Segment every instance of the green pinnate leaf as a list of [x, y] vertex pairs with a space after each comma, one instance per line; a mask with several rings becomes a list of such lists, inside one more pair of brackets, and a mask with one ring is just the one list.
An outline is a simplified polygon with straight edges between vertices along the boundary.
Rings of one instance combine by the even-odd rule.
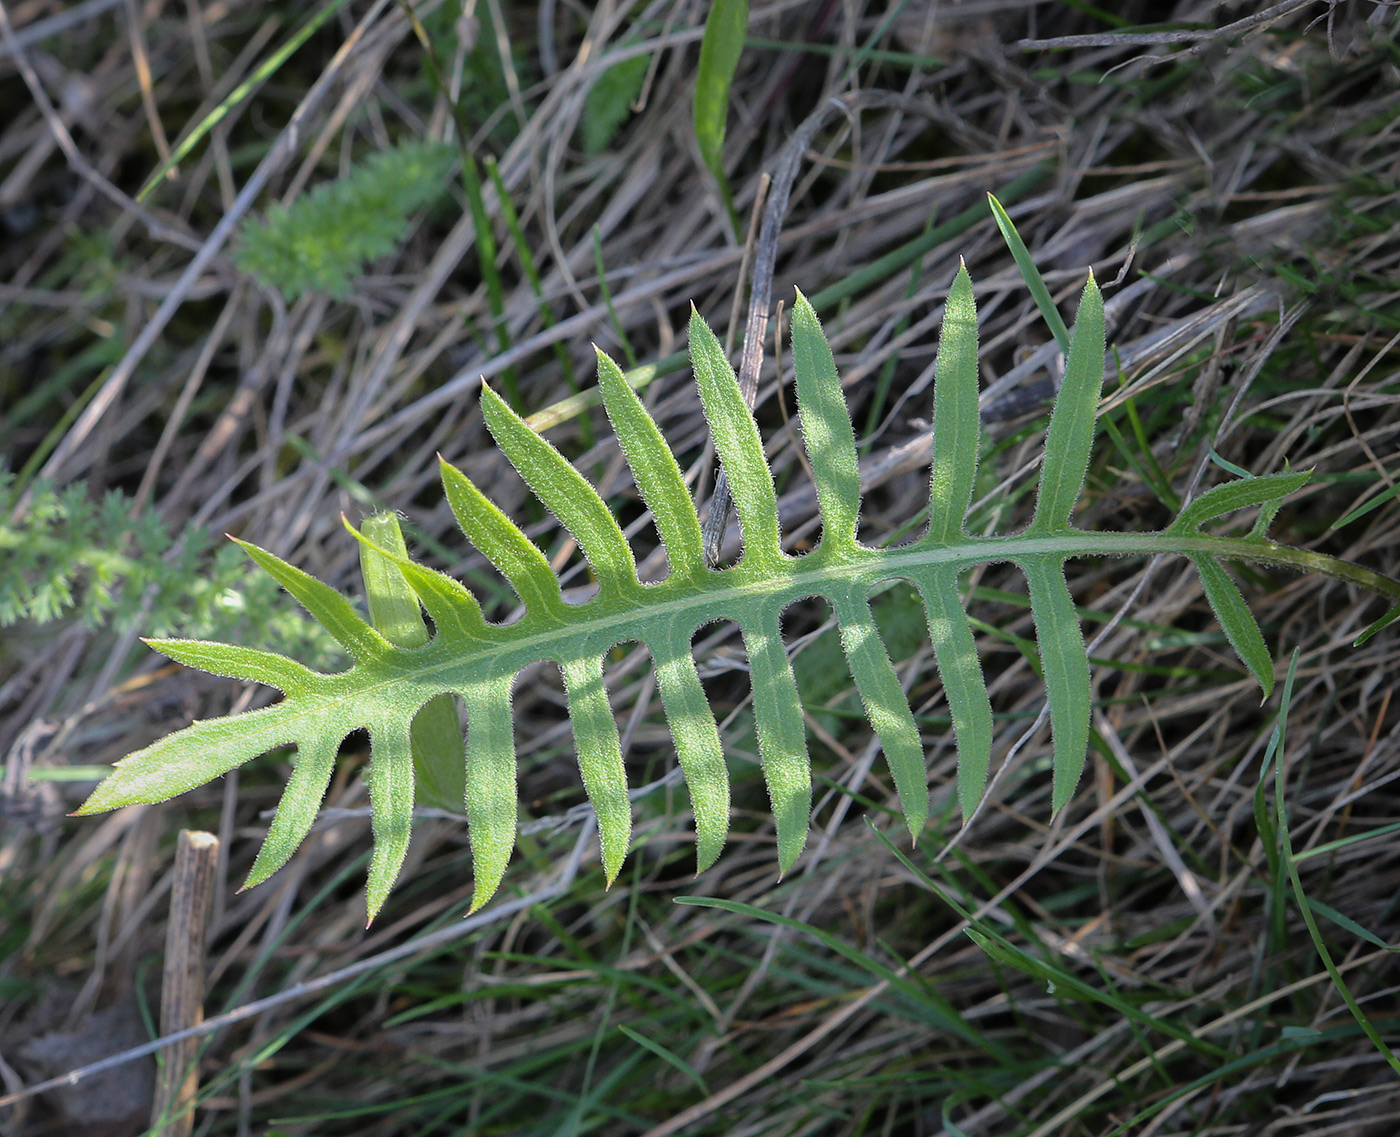
[[897, 674], [882, 641], [863, 591], [848, 590], [836, 593], [833, 600], [844, 649], [856, 687], [868, 718], [880, 739], [892, 774], [911, 839], [917, 840], [927, 820], [929, 798], [922, 743]]
[[[475, 597], [461, 583], [413, 561], [393, 520], [372, 519], [360, 533], [375, 629], [335, 590], [254, 545], [243, 545], [351, 654], [353, 666], [328, 675], [274, 653], [196, 640], [157, 640], [153, 645], [189, 665], [279, 688], [284, 699], [265, 710], [190, 726], [123, 760], [80, 809], [81, 814], [173, 797], [272, 749], [296, 747], [293, 773], [248, 883], [257, 883], [285, 864], [314, 822], [342, 741], [353, 729], [368, 729], [373, 747], [368, 774], [376, 844], [367, 886], [370, 916], [380, 910], [404, 863], [416, 801], [434, 791], [414, 763], [425, 752], [447, 755], [461, 774], [475, 876], [473, 908], [486, 904], [503, 879], [517, 835], [516, 761], [510, 700], [512, 680], [527, 665], [553, 659], [564, 674], [582, 781], [598, 816], [603, 869], [615, 880], [631, 841], [631, 811], [617, 727], [604, 682], [603, 662], [614, 645], [637, 641], [651, 652], [663, 706], [694, 806], [699, 867], [718, 857], [728, 828], [729, 784], [721, 740], [690, 650], [695, 630], [717, 619], [736, 622], [747, 647], [760, 756], [776, 824], [779, 869], [788, 872], [801, 854], [809, 825], [812, 774], [801, 705], [780, 623], [786, 606], [812, 596], [831, 601], [855, 688], [886, 753], [910, 833], [917, 836], [929, 811], [921, 738], [867, 597], [891, 581], [907, 581], [921, 597], [960, 755], [956, 793], [965, 816], [974, 812], [987, 782], [994, 726], [987, 686], [961, 596], [959, 574], [991, 561], [1014, 562], [1027, 577], [1053, 734], [1052, 811], [1069, 803], [1085, 763], [1091, 707], [1090, 664], [1064, 567], [1074, 557], [1185, 555], [1197, 563], [1209, 601], [1240, 657], [1268, 692], [1273, 668], [1259, 628], [1220, 562], [1246, 560], [1330, 573], [1400, 602], [1400, 585], [1361, 567], [1267, 541], [1260, 526], [1243, 537], [1209, 534], [1204, 522], [1255, 504], [1266, 517], [1307, 475], [1248, 478], [1209, 490], [1159, 533], [1088, 532], [1070, 523], [1087, 471], [1104, 363], [1103, 299], [1090, 278], [1069, 345], [1065, 381], [1052, 413], [1033, 523], [1019, 534], [972, 537], [962, 527], [977, 467], [977, 327], [971, 280], [962, 267], [951, 284], [937, 366], [929, 533], [913, 544], [871, 549], [858, 543], [859, 474], [850, 419], [818, 315], [801, 295], [794, 313], [794, 353], [801, 418], [825, 526], [817, 554], [791, 558], [782, 551], [776, 491], [756, 424], [718, 340], [696, 313], [691, 316], [691, 359], [704, 410], [735, 498], [744, 537], [744, 556], [734, 568], [711, 570], [704, 563], [697, 515], [675, 457], [616, 365], [600, 352], [598, 375], [606, 409], [672, 563], [666, 580], [643, 587], [622, 530], [595, 489], [498, 397], [483, 389], [483, 413], [502, 450], [540, 498], [576, 536], [601, 584], [595, 597], [569, 606], [543, 553], [460, 470], [442, 462], [443, 491], [464, 534], [506, 576], [526, 607], [525, 618], [509, 625], [487, 624]], [[454, 697], [466, 707], [465, 761], [462, 754]], [[417, 730], [429, 707], [442, 709], [428, 736]], [[434, 621], [430, 641], [419, 604]]]
[[341, 739], [359, 724], [344, 725], [344, 717], [327, 707], [311, 711], [297, 701], [285, 700], [277, 705], [233, 717], [197, 722], [117, 762], [112, 773], [94, 791], [75, 813], [86, 816], [132, 804], [162, 802], [218, 778], [253, 758], [276, 748], [332, 733], [343, 725]]
[[308, 691], [316, 688], [320, 676], [302, 664], [275, 653], [240, 646], [193, 640], [146, 639], [147, 645], [178, 662], [217, 675], [265, 684], [286, 693]]
[[467, 737], [468, 761], [465, 790], [474, 875], [474, 887], [471, 911], [476, 911], [490, 899], [501, 883], [515, 844], [518, 811], [516, 761], [511, 710], [511, 678], [507, 676], [473, 683], [462, 689], [468, 720]]
[[660, 693], [677, 752], [677, 759], [687, 780], [695, 817], [697, 840], [697, 871], [703, 871], [717, 860], [727, 837], [730, 808], [730, 786], [718, 730], [691, 654], [689, 628], [673, 625], [670, 634], [660, 633], [650, 643]]
[[564, 605], [559, 583], [545, 557], [526, 535], [457, 468], [443, 460], [440, 469], [445, 495], [462, 531], [480, 551], [506, 578], [531, 614], [560, 613]]

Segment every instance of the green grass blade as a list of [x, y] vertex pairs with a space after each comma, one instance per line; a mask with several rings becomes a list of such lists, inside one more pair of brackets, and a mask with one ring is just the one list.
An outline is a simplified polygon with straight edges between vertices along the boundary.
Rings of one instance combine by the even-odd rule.
[[597, 816], [604, 871], [609, 887], [616, 878], [629, 847], [631, 834], [631, 811], [618, 733], [603, 680], [601, 656], [591, 655], [559, 662], [567, 692], [569, 712], [584, 786]]
[[742, 239], [740, 226], [723, 166], [723, 152], [730, 88], [744, 45], [749, 17], [748, 0], [713, 0], [705, 25], [697, 71], [693, 111], [693, 128], [702, 160], [717, 181], [737, 239]]
[[1082, 489], [1089, 464], [1099, 397], [1102, 389], [1105, 353], [1105, 329], [1102, 297], [1091, 273], [1084, 289], [1061, 388], [1056, 400], [1047, 434], [1035, 514], [1028, 533], [1043, 534], [1063, 531], [1070, 526], [1071, 513]]
[[811, 764], [806, 743], [805, 721], [793, 671], [781, 636], [779, 611], [773, 610], [741, 625], [751, 672], [756, 726], [762, 764], [776, 825], [780, 870], [784, 875], [794, 866], [805, 844], [811, 810]]
[[529, 612], [535, 614], [560, 613], [565, 608], [558, 580], [545, 556], [514, 523], [459, 470], [444, 460], [440, 460], [440, 469], [446, 498], [462, 531], [480, 551], [506, 578]]
[[[921, 1005], [938, 1026], [980, 1050], [1003, 1061], [1009, 1061], [1009, 1056], [1002, 1045], [980, 1031], [930, 985], [919, 983], [907, 976], [902, 976], [878, 960], [816, 926], [742, 902], [721, 898], [697, 896], [681, 896], [676, 899], [677, 904], [718, 910], [788, 928], [810, 937], [858, 967], [875, 979], [887, 983], [901, 998]], [[908, 860], [894, 845], [889, 846], [903, 862]]]
[[933, 423], [933, 452], [929, 528], [922, 542], [943, 546], [963, 539], [965, 518], [975, 481], [981, 434], [978, 403], [979, 393], [977, 370], [978, 336], [976, 307], [971, 280], [965, 265], [961, 264], [948, 293], [935, 368]]
[[650, 508], [674, 577], [693, 579], [704, 574], [701, 527], [693, 501], [676, 460], [654, 420], [626, 380], [618, 365], [604, 353], [598, 351], [598, 381], [603, 392], [605, 408], [629, 465], [641, 496]]
[[512, 678], [508, 676], [472, 684], [459, 691], [466, 705], [468, 754], [465, 794], [475, 881], [470, 911], [476, 911], [488, 901], [500, 885], [516, 841], [518, 805], [517, 774], [510, 699]]
[[1360, 647], [1376, 634], [1400, 618], [1400, 605], [1396, 605], [1389, 610], [1381, 617], [1366, 628], [1353, 642], [1353, 646]]
[[727, 837], [730, 808], [730, 783], [714, 715], [702, 687], [690, 647], [689, 629], [683, 626], [668, 635], [648, 638], [658, 685], [680, 765], [685, 776], [695, 816], [697, 847], [697, 872], [706, 870], [718, 858]]
[[885, 648], [863, 589], [840, 591], [832, 598], [843, 646], [855, 684], [870, 723], [879, 737], [894, 780], [910, 837], [916, 842], [928, 819], [929, 797], [922, 742], [901, 684]]
[[1333, 523], [1329, 528], [1333, 530], [1339, 529], [1352, 523], [1400, 495], [1400, 483], [1390, 487], [1367, 502], [1355, 508]]
[[831, 349], [814, 309], [798, 290], [792, 316], [792, 344], [802, 435], [810, 459], [822, 518], [821, 549], [840, 553], [855, 548], [859, 520], [860, 488], [854, 432]]
[[370, 724], [372, 752], [368, 776], [374, 844], [367, 885], [368, 917], [371, 922], [382, 907], [401, 869], [410, 840], [415, 793], [415, 780], [408, 723], [401, 717], [386, 717], [383, 721]]
[[482, 407], [486, 422], [498, 445], [543, 504], [565, 525], [577, 540], [597, 578], [604, 595], [634, 594], [639, 588], [635, 563], [626, 539], [616, 519], [591, 484], [544, 438], [536, 433], [489, 387], [482, 385]]
[[1020, 558], [1019, 562], [1027, 578], [1051, 720], [1054, 755], [1053, 768], [1052, 813], [1057, 814], [1073, 796], [1086, 759], [1091, 709], [1091, 683], [1087, 651], [1061, 560], [1049, 556]]
[[1068, 355], [1071, 345], [1071, 336], [1029, 251], [1008, 214], [996, 197], [988, 192], [988, 203], [997, 225], [1037, 306], [1055, 338], [1062, 353]]
[[734, 372], [717, 338], [692, 306], [690, 325], [690, 346], [693, 367], [716, 448], [730, 485], [743, 534], [745, 559], [771, 567], [785, 559], [781, 553], [776, 494], [755, 419], [745, 403]]
[[293, 772], [282, 794], [273, 820], [253, 865], [241, 889], [251, 888], [267, 879], [287, 862], [310, 831], [330, 782], [339, 745], [343, 739], [332, 734], [324, 735], [313, 743], [305, 741], [298, 747]]
[[1260, 683], [1265, 701], [1271, 695], [1274, 683], [1273, 662], [1256, 620], [1238, 588], [1220, 564], [1210, 557], [1202, 556], [1193, 559], [1201, 579], [1208, 602], [1236, 653]]
[[207, 134], [262, 83], [272, 75], [318, 30], [343, 7], [347, 0], [332, 0], [317, 12], [283, 44], [279, 47], [216, 107], [191, 129], [187, 136], [174, 147], [170, 155], [148, 178], [136, 196], [137, 202], [144, 202], [156, 187], [162, 183], [168, 171], [176, 167]]
[[956, 570], [946, 570], [936, 575], [932, 587], [919, 589], [926, 609], [931, 642], [953, 725], [958, 755], [958, 797], [964, 819], [971, 817], [985, 790], [993, 736], [992, 713], [987, 689], [975, 643], [962, 603]]
[[1283, 859], [1294, 896], [1315, 948], [1337, 992], [1368, 1039], [1396, 1073], [1400, 1075], [1400, 1061], [1358, 1003], [1333, 960], [1319, 929], [1310, 904], [1302, 885], [1297, 865], [1293, 855], [1288, 825], [1282, 739], [1290, 704], [1298, 654], [1295, 649], [1285, 678], [1275, 736], [1279, 743], [1279, 754], [1274, 767], [1275, 817]]

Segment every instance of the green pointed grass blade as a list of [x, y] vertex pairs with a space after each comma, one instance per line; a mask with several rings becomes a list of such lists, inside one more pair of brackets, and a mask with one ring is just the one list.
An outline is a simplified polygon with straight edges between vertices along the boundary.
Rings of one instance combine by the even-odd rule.
[[615, 518], [594, 488], [549, 442], [529, 427], [495, 392], [483, 384], [481, 391], [481, 404], [486, 423], [501, 450], [520, 473], [535, 495], [577, 539], [605, 595], [624, 595], [635, 593], [639, 587], [635, 563], [626, 539]]
[[839, 552], [855, 548], [859, 517], [860, 491], [858, 467], [853, 428], [831, 349], [815, 311], [804, 295], [798, 290], [792, 316], [792, 345], [803, 442], [810, 458], [822, 519], [821, 548]]
[[[422, 616], [419, 598], [398, 565], [407, 559], [407, 549], [397, 517], [385, 511], [366, 518], [363, 524], [365, 540], [360, 543], [361, 567], [369, 610], [375, 628], [397, 647], [417, 648], [428, 642], [428, 630]], [[411, 744], [417, 784], [416, 799], [422, 804], [454, 811], [463, 809], [465, 786], [465, 746], [453, 698], [445, 693], [428, 700], [414, 717], [411, 730]]]
[[764, 566], [779, 564], [785, 559], [781, 553], [776, 494], [755, 419], [744, 401], [734, 373], [720, 343], [693, 306], [689, 327], [691, 359], [706, 417], [731, 490], [743, 533], [744, 557]]
[[972, 282], [965, 265], [961, 265], [948, 292], [936, 363], [932, 438], [933, 444], [929, 529], [921, 544], [944, 546], [964, 539], [964, 519], [971, 500], [980, 446], [979, 390], [977, 368], [978, 339], [977, 318]]
[[331, 732], [312, 739], [303, 738], [298, 747], [292, 774], [283, 792], [270, 828], [241, 890], [247, 890], [266, 880], [287, 862], [310, 831], [329, 785], [338, 748], [343, 739]]
[[1265, 701], [1271, 695], [1274, 683], [1273, 662], [1256, 620], [1235, 583], [1218, 563], [1208, 555], [1192, 558], [1201, 578], [1208, 602], [1237, 655], [1260, 683]]
[[1098, 400], [1102, 389], [1105, 354], [1105, 331], [1102, 297], [1091, 273], [1084, 289], [1068, 355], [1064, 380], [1055, 402], [1047, 434], [1035, 515], [1027, 533], [1040, 535], [1068, 531], [1071, 514], [1085, 481], [1092, 447]]
[[147, 639], [144, 643], [175, 661], [220, 676], [261, 683], [288, 694], [318, 689], [324, 677], [301, 664], [279, 654], [258, 649], [199, 640]]
[[407, 549], [397, 517], [390, 512], [380, 512], [365, 518], [360, 527], [368, 542], [360, 544], [360, 564], [371, 621], [376, 630], [395, 646], [410, 648], [420, 646], [428, 641], [428, 631], [420, 610], [418, 598], [399, 570], [394, 560], [378, 551], [376, 546], [402, 559], [407, 559]]
[[516, 840], [518, 802], [516, 764], [511, 707], [511, 676], [477, 683], [460, 691], [467, 708], [468, 760], [466, 782], [466, 803], [473, 862], [474, 884], [471, 911], [479, 910], [497, 890], [506, 870]]
[[723, 166], [723, 152], [730, 88], [744, 45], [749, 17], [748, 0], [713, 0], [705, 25], [697, 71], [693, 110], [693, 127], [698, 148], [705, 165], [717, 179], [726, 208], [737, 230], [738, 224]]
[[958, 797], [964, 819], [970, 818], [980, 802], [986, 786], [993, 735], [992, 714], [988, 693], [973, 635], [964, 610], [955, 567], [937, 573], [930, 588], [920, 588], [927, 614], [930, 639], [953, 725], [958, 757]]
[[916, 842], [928, 819], [929, 796], [922, 743], [899, 678], [886, 651], [863, 589], [839, 591], [833, 598], [843, 646], [854, 682], [869, 720], [880, 740], [895, 783], [910, 838]]
[[116, 762], [110, 775], [100, 783], [74, 814], [89, 815], [131, 804], [162, 802], [218, 778], [245, 762], [278, 747], [292, 744], [309, 732], [319, 735], [340, 730], [342, 737], [361, 723], [338, 707], [317, 713], [289, 699], [278, 704], [234, 717], [199, 721]]
[[997, 225], [1037, 306], [1055, 338], [1062, 353], [1068, 354], [1071, 344], [1071, 336], [1029, 251], [1008, 214], [996, 197], [988, 192], [988, 203]]
[[811, 764], [806, 743], [805, 721], [795, 678], [781, 635], [779, 611], [770, 611], [742, 621], [741, 628], [749, 659], [756, 725], [763, 771], [776, 824], [780, 871], [784, 875], [794, 866], [806, 842], [811, 810]]
[[415, 780], [408, 723], [400, 716], [370, 724], [371, 757], [368, 775], [374, 843], [367, 885], [368, 921], [372, 922], [382, 907], [401, 870], [410, 839], [415, 798]]
[[505, 577], [530, 613], [534, 615], [561, 614], [565, 607], [558, 580], [545, 557], [521, 530], [457, 468], [440, 459], [440, 469], [445, 495], [461, 530], [476, 547]]
[[603, 865], [608, 886], [615, 880], [628, 850], [631, 836], [631, 810], [617, 728], [603, 681], [602, 656], [590, 655], [560, 662], [567, 693], [569, 711], [580, 769], [587, 794], [597, 816]]
[[1336, 530], [1351, 524], [1400, 495], [1400, 484], [1395, 484], [1363, 504], [1355, 508], [1329, 526], [1329, 530]]
[[670, 634], [648, 639], [666, 718], [677, 750], [677, 758], [687, 783], [696, 823], [697, 873], [713, 865], [726, 841], [730, 811], [730, 784], [715, 718], [700, 682], [690, 647], [689, 625], [671, 629]]
[[1396, 621], [1400, 619], [1400, 605], [1396, 605], [1389, 610], [1381, 617], [1366, 628], [1353, 642], [1353, 646], [1360, 647], [1376, 634]]
[[328, 585], [255, 545], [231, 537], [265, 571], [276, 579], [337, 641], [357, 661], [381, 656], [390, 645], [360, 617], [351, 603]]
[[678, 579], [697, 579], [705, 573], [700, 522], [692, 499], [674, 455], [655, 422], [614, 361], [596, 348], [598, 360], [598, 378], [608, 416], [631, 469], [640, 494], [648, 506], [665, 549], [672, 576]]
[[[677, 904], [727, 911], [751, 920], [768, 922], [809, 936], [888, 986], [901, 999], [918, 1008], [932, 1020], [934, 1029], [946, 1031], [1008, 1064], [1012, 1059], [1002, 1046], [976, 1028], [943, 996], [929, 986], [894, 970], [876, 958], [817, 926], [741, 902], [721, 898], [698, 896], [676, 897]], [[909, 859], [877, 829], [876, 833], [899, 859], [907, 863]]]
[[1086, 760], [1092, 695], [1087, 651], [1073, 600], [1064, 573], [1062, 557], [1046, 556], [1017, 558], [1027, 578], [1051, 720], [1053, 748], [1052, 815], [1057, 813], [1071, 800]]
[[1311, 476], [1311, 470], [1298, 473], [1269, 475], [1238, 480], [1213, 487], [1186, 505], [1166, 531], [1171, 534], [1188, 534], [1198, 531], [1204, 523], [1239, 509], [1279, 501], [1303, 486]]

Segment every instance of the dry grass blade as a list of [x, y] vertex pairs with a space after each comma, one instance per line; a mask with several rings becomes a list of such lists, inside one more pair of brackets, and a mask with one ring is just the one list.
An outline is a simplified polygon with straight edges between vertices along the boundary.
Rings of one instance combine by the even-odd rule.
[[[592, 586], [585, 560], [491, 450], [476, 389], [513, 369], [527, 409], [616, 509], [644, 578], [665, 578], [666, 560], [590, 388], [594, 351], [631, 343], [644, 367], [680, 352], [691, 298], [723, 339], [740, 255], [721, 198], [699, 174], [690, 118], [703, 10], [666, 0], [633, 6], [414, 4], [442, 63], [440, 88], [397, 5], [349, 6], [328, 19], [266, 82], [254, 78], [311, 14], [282, 5], [141, 5], [154, 114], [175, 148], [247, 82], [250, 86], [137, 211], [129, 202], [161, 163], [120, 0], [5, 3], [0, 61], [0, 450], [20, 480], [0, 486], [0, 606], [59, 583], [49, 551], [75, 564], [63, 622], [5, 624], [0, 650], [0, 920], [0, 1076], [30, 1104], [21, 1135], [82, 1126], [59, 1091], [69, 1068], [94, 1064], [71, 1040], [142, 980], [150, 1004], [178, 827], [219, 832], [234, 880], [246, 876], [290, 766], [279, 754], [140, 823], [65, 820], [92, 782], [67, 782], [182, 724], [267, 698], [162, 667], [134, 641], [175, 606], [209, 618], [199, 635], [305, 646], [305, 625], [212, 550], [231, 531], [347, 589], [359, 570], [337, 519], [399, 506], [409, 547], [471, 585], [493, 621], [519, 606], [504, 579], [460, 541], [436, 488], [440, 451], [520, 521], [576, 600]], [[624, 646], [604, 664], [637, 824], [629, 862], [607, 893], [599, 870], [551, 875], [585, 823], [559, 672], [547, 663], [522, 674], [513, 691], [525, 846], [509, 869], [521, 895], [469, 919], [468, 834], [448, 815], [420, 818], [400, 890], [368, 933], [355, 856], [369, 850], [363, 743], [345, 746], [323, 816], [276, 882], [213, 904], [206, 1021], [185, 1037], [212, 1038], [198, 1106], [211, 1137], [248, 1132], [409, 1134], [584, 1129], [639, 1135], [688, 1117], [688, 1134], [913, 1133], [1384, 1131], [1400, 1092], [1316, 956], [1270, 821], [1280, 803], [1258, 777], [1270, 722], [1189, 567], [1110, 558], [1071, 564], [1070, 594], [1093, 645], [1095, 742], [1079, 800], [1051, 822], [1046, 730], [1013, 744], [1043, 708], [1031, 616], [1016, 571], [994, 564], [962, 581], [996, 718], [990, 800], [954, 846], [956, 775], [947, 704], [908, 628], [913, 597], [896, 585], [870, 602], [914, 714], [933, 788], [930, 828], [905, 866], [862, 823], [894, 827], [895, 790], [861, 711], [830, 610], [796, 603], [782, 617], [819, 779], [812, 858], [776, 888], [744, 646], [731, 625], [705, 627], [693, 643], [734, 784], [734, 837], [716, 866], [696, 881], [688, 809], [646, 652]], [[962, 254], [977, 285], [986, 445], [973, 491], [973, 531], [1011, 531], [1030, 519], [1030, 481], [1060, 357], [989, 219], [944, 236], [939, 227], [1043, 162], [1053, 166], [1008, 209], [1067, 320], [1089, 266], [1103, 285], [1111, 360], [1080, 526], [1148, 531], [1234, 466], [1258, 474], [1314, 469], [1313, 481], [1273, 518], [1271, 533], [1394, 575], [1400, 570], [1397, 498], [1337, 525], [1393, 485], [1399, 419], [1396, 8], [1384, 4], [1124, 5], [1109, 24], [1084, 5], [750, 3], [750, 32], [733, 81], [723, 157], [741, 216], [796, 128], [830, 96], [886, 101], [825, 121], [802, 158], [775, 253], [772, 296], [839, 289], [821, 310], [856, 425], [864, 543], [899, 545], [928, 495], [930, 389], [946, 286]], [[1368, 618], [1348, 588], [1271, 572], [1234, 577], [1271, 644], [1300, 653], [1282, 765], [1293, 863], [1319, 933], [1355, 1001], [1393, 1051], [1396, 960], [1365, 937], [1393, 944], [1400, 745], [1394, 629], [1351, 649]], [[469, 205], [458, 185], [338, 302], [312, 295], [290, 304], [238, 275], [227, 253], [238, 219], [300, 197], [372, 154], [413, 138], [461, 143], [500, 172], [481, 192], [502, 286], [498, 313], [481, 273]], [[821, 527], [784, 360], [768, 355], [754, 386], [786, 552], [809, 551]], [[712, 468], [691, 376], [665, 367], [634, 377], [702, 505]], [[612, 68], [646, 57], [645, 105], [620, 107], [609, 146], [587, 153], [581, 121]], [[863, 952], [868, 969], [798, 930], [674, 905], [687, 892], [769, 907]], [[1035, 962], [1037, 974], [991, 963], [920, 874]], [[1213, 1045], [1232, 1051], [1227, 1063], [1051, 981], [1058, 973]], [[100, 509], [113, 490], [121, 544], [103, 545], [64, 492]], [[880, 973], [906, 968], [919, 994], [890, 996]], [[596, 279], [594, 229], [613, 311]], [[49, 103], [30, 92], [16, 47]]]

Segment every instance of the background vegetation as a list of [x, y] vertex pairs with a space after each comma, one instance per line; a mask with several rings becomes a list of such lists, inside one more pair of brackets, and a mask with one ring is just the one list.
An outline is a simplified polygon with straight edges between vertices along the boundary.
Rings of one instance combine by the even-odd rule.
[[[967, 831], [958, 829], [949, 723], [905, 589], [884, 593], [876, 610], [924, 733], [936, 814], [911, 852], [824, 610], [795, 606], [786, 618], [822, 790], [808, 853], [781, 883], [755, 755], [742, 646], [729, 627], [706, 628], [695, 649], [723, 723], [738, 807], [727, 853], [697, 880], [687, 802], [646, 667], [619, 651], [610, 678], [636, 799], [638, 849], [606, 892], [554, 669], [525, 673], [515, 692], [525, 834], [500, 898], [470, 922], [465, 831], [450, 816], [419, 822], [401, 885], [367, 931], [362, 887], [369, 848], [362, 747], [347, 744], [322, 822], [286, 871], [259, 889], [215, 898], [209, 1015], [280, 995], [209, 1039], [197, 1131], [215, 1134], [831, 1134], [1390, 1133], [1400, 1112], [1394, 1060], [1400, 751], [1392, 630], [1351, 649], [1378, 606], [1331, 582], [1251, 571], [1242, 581], [1280, 665], [1298, 652], [1285, 732], [1230, 652], [1187, 564], [1077, 561], [1072, 585], [1091, 633], [1125, 613], [1098, 645], [1090, 778], [1052, 827], [1047, 731], [1021, 738], [1044, 704], [1022, 578], [994, 566], [971, 581], [998, 728], [992, 797]], [[583, 560], [488, 444], [474, 390], [484, 374], [602, 486], [626, 522], [642, 513], [591, 387], [592, 340], [618, 358], [653, 365], [682, 349], [689, 301], [736, 340], [741, 248], [690, 115], [706, 4], [325, 4], [25, 2], [4, 5], [0, 33], [0, 596], [0, 1075], [7, 1092], [151, 1037], [175, 831], [189, 826], [221, 834], [229, 883], [246, 873], [288, 771], [277, 755], [166, 806], [67, 821], [102, 766], [178, 726], [271, 697], [167, 664], [135, 639], [171, 629], [333, 657], [308, 624], [211, 535], [242, 534], [348, 591], [358, 556], [338, 517], [397, 507], [415, 552], [471, 583], [494, 619], [511, 614], [509, 588], [457, 538], [436, 480], [439, 451], [507, 507], [575, 585]], [[1010, 210], [1067, 315], [1089, 265], [1104, 286], [1121, 375], [1108, 390], [1083, 524], [1154, 528], [1219, 464], [1258, 473], [1317, 468], [1273, 524], [1278, 535], [1400, 576], [1393, 454], [1400, 421], [1396, 8], [1366, 0], [1247, 5], [1181, 1], [1162, 26], [1160, 3], [755, 3], [734, 81], [722, 158], [739, 218], [793, 127], [827, 96], [878, 90], [901, 98], [832, 119], [808, 155], [786, 225], [774, 294], [811, 296], [834, 343], [863, 448], [864, 541], [897, 540], [927, 501], [925, 437], [935, 333], [960, 254], [978, 285], [987, 414], [997, 422], [973, 508], [976, 526], [1011, 528], [1028, 518], [1025, 460], [1039, 444], [1056, 356], [982, 200], [1017, 184]], [[149, 1059], [0, 1113], [12, 1133], [141, 1133], [149, 1107]], [[790, 367], [769, 359], [760, 396], [791, 550], [811, 544], [815, 506], [792, 434]], [[663, 362], [644, 396], [706, 497], [711, 465], [690, 374]], [[304, 235], [325, 220], [338, 275], [279, 278], [256, 233]], [[639, 561], [655, 546], [642, 524], [632, 534]]]

